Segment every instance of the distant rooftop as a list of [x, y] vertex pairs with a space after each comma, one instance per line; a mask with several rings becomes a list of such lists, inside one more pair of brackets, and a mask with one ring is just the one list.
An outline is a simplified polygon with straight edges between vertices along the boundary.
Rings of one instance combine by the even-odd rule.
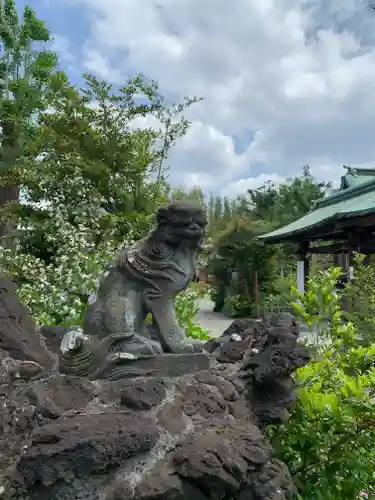
[[341, 177], [340, 191], [353, 187], [354, 187], [369, 181], [375, 179], [375, 168], [367, 169], [354, 167], [350, 167], [345, 165], [342, 166], [347, 170], [347, 173]]
[[361, 194], [374, 191], [375, 187], [375, 169], [368, 169], [343, 166], [348, 172], [341, 177], [341, 181], [340, 188], [330, 195], [315, 201], [314, 210], [323, 207], [338, 203], [340, 201], [348, 200], [357, 197]]
[[330, 195], [316, 201], [314, 205], [314, 209], [304, 216], [286, 226], [259, 237], [263, 241], [271, 243], [279, 243], [285, 241], [303, 238], [306, 234], [328, 224], [332, 224], [341, 219], [349, 219], [375, 213], [375, 169], [369, 169], [350, 167], [343, 165], [347, 172], [341, 178], [341, 184], [339, 190]]

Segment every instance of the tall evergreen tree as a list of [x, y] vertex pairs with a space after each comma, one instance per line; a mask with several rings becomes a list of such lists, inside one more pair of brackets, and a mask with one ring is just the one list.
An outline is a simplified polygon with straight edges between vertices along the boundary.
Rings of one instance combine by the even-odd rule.
[[232, 214], [231, 211], [231, 206], [228, 197], [224, 197], [223, 202], [223, 218], [226, 220], [230, 220]]
[[215, 223], [219, 221], [222, 217], [223, 213], [223, 207], [222, 200], [220, 196], [216, 196], [214, 202], [214, 221]]

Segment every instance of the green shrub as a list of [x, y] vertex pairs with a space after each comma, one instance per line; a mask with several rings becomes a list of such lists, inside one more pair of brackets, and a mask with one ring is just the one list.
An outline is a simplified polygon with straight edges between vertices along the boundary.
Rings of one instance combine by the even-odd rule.
[[120, 247], [109, 231], [99, 244], [94, 244], [93, 235], [95, 231], [95, 219], [87, 219], [82, 216], [79, 227], [69, 223], [64, 208], [55, 211], [53, 220], [49, 221], [45, 232], [47, 243], [56, 248], [53, 262], [48, 263], [33, 254], [23, 253], [20, 249], [16, 251], [0, 248], [0, 269], [14, 277], [19, 284], [18, 293], [21, 300], [28, 308], [37, 323], [48, 325], [76, 325], [81, 323], [87, 304], [87, 298], [96, 288], [98, 278], [102, 273], [107, 262], [114, 259]]
[[344, 313], [341, 308], [342, 302], [342, 294], [336, 290], [336, 284], [342, 272], [340, 268], [331, 267], [326, 271], [319, 270], [312, 278], [308, 280], [306, 293], [300, 294], [296, 286], [291, 285], [291, 306], [294, 314], [302, 320], [306, 324], [314, 338], [314, 343], [316, 347], [330, 343], [335, 336], [335, 332], [341, 327], [343, 320]]
[[175, 309], [177, 318], [179, 323], [185, 330], [186, 336], [198, 340], [209, 340], [210, 338], [208, 332], [201, 327], [198, 323], [194, 321], [196, 315], [199, 310], [199, 299], [201, 298], [200, 291], [196, 291], [196, 288], [193, 283], [188, 289], [178, 295], [175, 300]]
[[290, 297], [279, 294], [268, 294], [260, 298], [260, 300], [262, 313], [279, 313], [287, 311], [290, 309]]
[[238, 318], [248, 316], [252, 316], [256, 315], [256, 306], [247, 296], [239, 295], [229, 295], [225, 300], [224, 305], [222, 309], [223, 313], [230, 317], [234, 318]]
[[346, 293], [348, 296], [349, 311], [347, 312], [347, 316], [355, 325], [361, 338], [361, 342], [365, 345], [369, 345], [375, 342], [375, 256], [366, 257], [357, 253], [354, 257], [354, 279], [349, 282], [346, 287]]
[[354, 500], [361, 498], [360, 494], [374, 494], [375, 482], [374, 444], [375, 440], [375, 344], [366, 348], [357, 344], [357, 332], [352, 322], [344, 322], [340, 294], [335, 291], [336, 280], [341, 271], [335, 267], [309, 280], [307, 293], [302, 296], [294, 289], [295, 300], [292, 304], [295, 313], [311, 327], [316, 328], [317, 333], [313, 341], [316, 357], [314, 361], [298, 371], [297, 376], [299, 398], [290, 419], [279, 428], [270, 428], [268, 432], [277, 456], [287, 464], [295, 480], [298, 491], [298, 498], [305, 500]]
[[287, 297], [290, 303], [290, 295], [292, 284], [296, 282], [297, 278], [296, 273], [292, 270], [285, 276], [279, 276], [279, 277], [275, 279], [275, 281], [273, 285], [274, 291], [277, 294], [283, 295]]
[[198, 298], [201, 299], [205, 298], [209, 293], [210, 295], [211, 287], [207, 284], [206, 284], [198, 282], [192, 282], [190, 285], [190, 289], [196, 293]]
[[260, 299], [261, 309], [262, 313], [278, 313], [285, 312], [290, 310], [291, 294], [291, 288], [293, 283], [295, 283], [296, 279], [295, 273], [290, 273], [292, 274], [282, 277], [278, 277], [273, 284], [273, 288], [272, 293], [262, 294]]

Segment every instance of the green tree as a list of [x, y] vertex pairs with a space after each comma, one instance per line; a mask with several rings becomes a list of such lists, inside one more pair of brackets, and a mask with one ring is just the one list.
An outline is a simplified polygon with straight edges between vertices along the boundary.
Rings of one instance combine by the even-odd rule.
[[245, 196], [240, 196], [236, 201], [236, 211], [238, 215], [243, 215], [249, 212], [249, 205], [248, 200]]
[[[46, 109], [50, 105], [49, 96], [45, 91], [56, 69], [57, 59], [56, 54], [43, 49], [43, 43], [50, 41], [50, 34], [44, 23], [36, 17], [35, 11], [26, 5], [20, 20], [14, 0], [3, 0], [0, 4], [0, 41], [1, 45], [0, 62], [0, 116], [1, 138], [0, 163], [0, 208], [7, 204], [18, 200], [20, 193], [20, 185], [14, 178], [8, 179], [8, 174], [22, 156], [28, 153], [28, 146], [35, 131], [35, 122], [38, 112]], [[3, 244], [9, 244], [4, 238], [11, 228], [4, 218], [0, 227], [0, 237], [3, 237]]]
[[216, 223], [222, 218], [223, 212], [223, 207], [222, 200], [220, 196], [216, 196], [214, 202], [214, 223]]
[[[141, 76], [128, 80], [122, 88], [114, 91], [112, 86], [89, 75], [85, 75], [86, 85], [83, 92], [72, 86], [63, 74], [59, 78], [52, 81], [48, 90], [53, 96], [53, 112], [43, 111], [38, 115], [32, 143], [26, 156], [21, 157], [11, 174], [23, 188], [23, 202], [14, 204], [11, 213], [17, 222], [17, 237], [21, 245], [17, 252], [1, 249], [0, 264], [2, 269], [18, 279], [20, 296], [41, 324], [79, 324], [89, 295], [95, 287], [95, 281], [106, 263], [114, 259], [120, 246], [130, 244], [144, 235], [152, 223], [155, 205], [167, 200], [167, 187], [158, 177], [161, 157], [165, 158], [166, 152], [163, 137], [166, 129], [135, 128], [134, 123], [137, 118], [156, 117], [168, 112], [155, 84], [146, 82]], [[168, 137], [169, 144], [173, 144], [186, 130], [184, 117], [176, 118], [173, 135]]]
[[237, 199], [234, 199], [230, 200], [230, 211], [233, 216], [237, 215], [238, 213], [238, 201]]
[[175, 187], [170, 189], [170, 198], [172, 201], [181, 200], [189, 200], [194, 201], [205, 207], [206, 205], [204, 194], [199, 186], [195, 186], [188, 190], [182, 187]]
[[[274, 229], [284, 226], [305, 215], [313, 208], [315, 201], [325, 196], [328, 188], [330, 188], [330, 183], [322, 182], [317, 182], [311, 174], [309, 166], [303, 167], [302, 175], [294, 177], [279, 185], [269, 181], [265, 183], [257, 190], [248, 190], [247, 205], [243, 208], [249, 215], [270, 224], [273, 230]], [[278, 247], [278, 264], [280, 268], [288, 267], [296, 262], [296, 249], [295, 245], [287, 243]]]
[[273, 221], [281, 214], [276, 214], [276, 210], [278, 195], [278, 189], [272, 181], [268, 181], [256, 189], [248, 189], [248, 204], [246, 207], [246, 209], [259, 218], [268, 220]]
[[317, 182], [311, 174], [309, 166], [304, 166], [302, 176], [297, 176], [290, 181], [279, 186], [277, 199], [275, 204], [276, 214], [279, 214], [278, 220], [280, 224], [285, 225], [303, 216], [312, 209], [315, 201], [325, 196], [327, 189], [331, 187], [331, 183], [323, 182]]
[[361, 345], [375, 345], [375, 339], [375, 255], [368, 256], [357, 254], [353, 258], [354, 272], [354, 279], [349, 281], [346, 285], [345, 290], [345, 295], [348, 300], [349, 307], [346, 316], [355, 326], [358, 332], [358, 340]]
[[230, 220], [232, 214], [231, 209], [230, 201], [229, 201], [228, 197], [224, 197], [223, 202], [223, 218], [228, 221], [229, 220]]
[[195, 186], [189, 191], [188, 195], [188, 199], [195, 201], [201, 205], [205, 207], [206, 207], [206, 203], [204, 194], [202, 190], [199, 186]]
[[214, 212], [215, 202], [215, 198], [213, 193], [210, 193], [209, 199], [208, 202], [208, 207], [207, 211], [208, 219], [208, 223], [209, 231], [211, 231], [213, 227], [214, 223]]
[[[86, 85], [83, 92], [72, 86], [66, 78], [61, 74], [59, 80], [55, 79], [48, 90], [54, 96], [53, 112], [45, 111], [39, 114], [32, 144], [29, 148], [28, 156], [22, 157], [12, 172], [23, 189], [23, 203], [13, 205], [12, 215], [17, 221], [19, 229], [16, 234], [20, 242], [21, 250], [19, 260], [24, 255], [31, 255], [42, 260], [44, 264], [54, 266], [62, 238], [68, 238], [61, 233], [61, 228], [70, 233], [69, 239], [84, 232], [84, 243], [80, 244], [81, 251], [86, 246], [86, 251], [94, 252], [110, 239], [118, 243], [141, 238], [149, 228], [158, 203], [166, 201], [167, 188], [154, 176], [159, 172], [160, 158], [166, 154], [162, 130], [134, 127], [135, 119], [150, 116], [159, 116], [166, 112], [163, 98], [159, 93], [155, 82], [148, 83], [140, 76], [131, 79], [121, 88], [115, 91], [110, 84], [98, 81], [94, 76], [85, 75]], [[168, 141], [172, 144], [186, 131], [184, 117], [176, 118], [174, 137], [169, 136]], [[29, 281], [29, 268], [24, 269], [20, 266], [12, 272], [21, 279]], [[105, 261], [104, 257], [98, 259], [98, 265]], [[85, 291], [82, 295], [85, 301], [87, 295]]]
[[227, 224], [225, 229], [217, 232], [213, 240], [213, 252], [208, 266], [214, 277], [214, 289], [213, 298], [215, 302], [215, 309], [218, 311], [223, 309], [230, 314], [235, 316], [252, 315], [256, 313], [256, 303], [257, 299], [256, 284], [260, 295], [272, 292], [275, 275], [275, 264], [274, 260], [275, 248], [271, 246], [266, 247], [256, 239], [264, 230], [264, 223], [255, 219], [251, 220], [248, 216], [235, 216]]
[[184, 200], [188, 199], [188, 194], [184, 188], [182, 187], [175, 187], [173, 188], [169, 187], [169, 197], [170, 201]]
[[277, 227], [283, 226], [303, 216], [312, 209], [315, 201], [323, 197], [330, 186], [330, 183], [322, 182], [317, 182], [311, 174], [309, 165], [303, 167], [302, 175], [293, 178], [277, 186], [272, 181], [268, 181], [257, 189], [248, 191], [248, 203], [247, 210], [256, 216], [272, 223]]

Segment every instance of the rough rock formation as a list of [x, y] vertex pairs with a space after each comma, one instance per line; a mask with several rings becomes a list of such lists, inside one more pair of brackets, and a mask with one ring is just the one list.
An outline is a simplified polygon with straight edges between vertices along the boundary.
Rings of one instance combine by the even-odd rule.
[[15, 286], [11, 278], [0, 272], [0, 349], [4, 350], [13, 358], [19, 360], [30, 360], [38, 363], [45, 368], [51, 368], [55, 363], [54, 359], [45, 347], [42, 337], [36, 332], [36, 326], [25, 307], [21, 303], [18, 297], [15, 293]]
[[174, 376], [162, 376], [156, 371], [146, 376], [117, 381], [89, 380], [53, 372], [43, 372], [36, 363], [12, 359], [6, 351], [0, 351], [0, 499], [11, 500], [281, 500], [291, 498], [293, 487], [287, 467], [273, 457], [271, 447], [264, 437], [264, 427], [270, 423], [279, 423], [287, 417], [295, 396], [292, 374], [297, 368], [306, 364], [309, 358], [306, 348], [299, 345], [293, 322], [274, 318], [261, 323], [235, 321], [220, 340], [208, 342], [207, 349], [210, 353], [207, 368], [188, 373], [182, 363]]

